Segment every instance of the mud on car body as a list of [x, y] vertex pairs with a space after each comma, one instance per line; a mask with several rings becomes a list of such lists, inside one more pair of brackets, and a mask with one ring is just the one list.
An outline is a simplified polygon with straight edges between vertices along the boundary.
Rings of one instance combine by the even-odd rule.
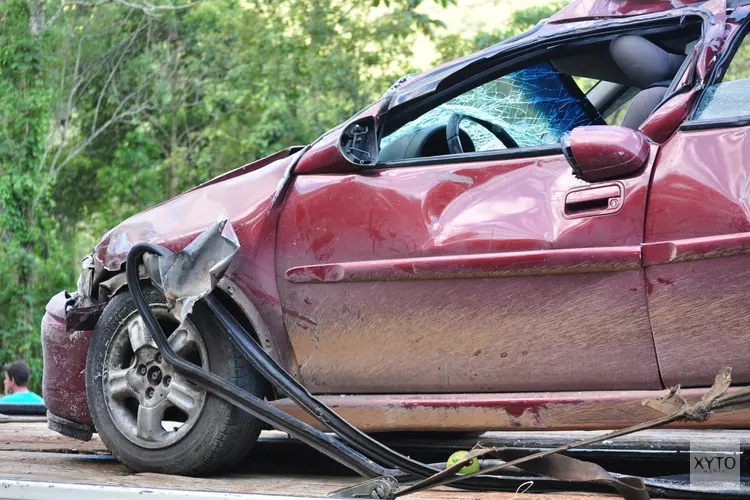
[[[308, 146], [291, 148], [227, 173], [129, 219], [107, 233], [84, 263], [77, 292], [52, 297], [42, 324], [45, 368], [44, 391], [53, 429], [85, 440], [95, 429], [120, 459], [133, 469], [188, 474], [209, 472], [238, 462], [258, 436], [259, 422], [174, 375], [149, 337], [129, 297], [123, 269], [129, 249], [138, 242], [154, 242], [178, 252], [222, 215], [230, 220], [241, 246], [216, 291], [221, 302], [285, 370], [363, 431], [477, 431], [520, 428], [587, 429], [621, 427], [653, 416], [639, 401], [671, 384], [707, 388], [719, 367], [730, 363], [736, 383], [750, 384], [750, 365], [737, 312], [747, 310], [748, 291], [734, 284], [745, 276], [750, 216], [744, 202], [750, 174], [746, 106], [728, 105], [730, 93], [743, 101], [750, 81], [732, 68], [745, 44], [747, 2], [596, 1], [577, 1], [523, 35], [397, 83], [381, 99]], [[300, 418], [300, 410], [272, 391], [244, 362], [199, 303], [182, 328], [144, 274], [146, 295], [176, 352]], [[746, 411], [711, 420], [718, 427], [746, 427]], [[721, 331], [721, 342], [706, 337]]]

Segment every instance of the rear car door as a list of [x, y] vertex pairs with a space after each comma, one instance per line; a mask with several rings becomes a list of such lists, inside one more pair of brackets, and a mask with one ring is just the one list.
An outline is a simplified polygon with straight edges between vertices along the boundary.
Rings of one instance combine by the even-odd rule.
[[745, 7], [735, 11], [727, 21], [727, 31], [731, 37], [692, 118], [664, 145], [657, 162], [649, 200], [643, 257], [648, 281], [648, 301], [656, 348], [664, 383], [668, 385], [709, 386], [721, 366], [733, 366], [733, 382], [750, 383], [750, 353], [747, 348], [748, 316], [750, 309], [750, 207], [747, 200], [750, 195], [750, 40], [740, 22], [750, 11]]
[[[394, 143], [406, 150], [418, 142], [421, 149], [438, 155], [379, 162], [373, 169], [355, 173], [298, 175], [288, 194], [278, 228], [277, 271], [286, 325], [306, 387], [318, 393], [436, 393], [627, 389], [661, 388], [648, 319], [640, 251], [651, 162], [635, 175], [612, 182], [588, 183], [575, 178], [559, 143], [561, 134], [577, 125], [598, 123], [581, 98], [551, 66], [527, 68], [462, 95], [400, 129], [382, 143], [381, 156], [388, 158]], [[514, 114], [518, 128], [508, 131], [520, 147], [505, 150], [484, 130], [468, 127], [461, 133], [471, 136], [474, 153], [445, 154], [447, 111], [471, 112], [471, 98], [514, 99], [513, 103], [496, 101], [496, 109]], [[549, 91], [558, 84], [556, 99], [536, 99], [533, 92]], [[325, 158], [313, 149], [308, 156]]]

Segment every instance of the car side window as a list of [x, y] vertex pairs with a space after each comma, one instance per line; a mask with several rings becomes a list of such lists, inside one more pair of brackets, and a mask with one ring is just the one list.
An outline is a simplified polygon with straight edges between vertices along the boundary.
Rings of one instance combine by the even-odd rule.
[[750, 64], [750, 38], [745, 34], [720, 82], [712, 84], [704, 93], [697, 107], [693, 120], [712, 120], [737, 118], [750, 115]]
[[603, 117], [608, 125], [612, 125], [621, 126], [629, 108], [639, 91], [639, 89], [635, 87], [630, 87], [607, 109], [602, 112]]
[[[561, 73], [548, 61], [509, 74], [475, 88], [429, 111], [418, 118], [404, 125], [381, 140], [381, 150], [386, 150], [390, 145], [410, 140], [432, 130], [445, 130], [452, 116], [459, 114], [469, 119], [460, 120], [460, 131], [465, 135], [461, 140], [469, 143], [469, 147], [464, 146], [464, 151], [491, 151], [514, 147], [526, 148], [555, 144], [559, 142], [563, 134], [578, 126], [602, 123], [601, 118], [570, 76]], [[512, 146], [498, 137], [497, 129], [502, 129], [512, 140]], [[418, 156], [433, 156], [426, 151]], [[447, 154], [442, 151], [434, 154]]]

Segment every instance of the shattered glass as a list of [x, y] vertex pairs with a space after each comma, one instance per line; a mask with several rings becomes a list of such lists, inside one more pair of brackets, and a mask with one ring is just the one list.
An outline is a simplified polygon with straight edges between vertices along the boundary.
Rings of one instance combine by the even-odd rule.
[[695, 120], [709, 120], [733, 118], [750, 115], [750, 79], [745, 79], [713, 85], [706, 90], [700, 101], [694, 117]]
[[[455, 98], [413, 120], [382, 140], [381, 148], [403, 136], [414, 133], [422, 128], [446, 124], [452, 114], [459, 113], [486, 120], [503, 127], [521, 148], [554, 144], [560, 141], [563, 134], [578, 126], [603, 123], [600, 117], [591, 115], [586, 109], [587, 99], [571, 89], [572, 82], [566, 83], [563, 79], [567, 77], [555, 69], [548, 61], [520, 70], [478, 87]], [[497, 150], [505, 147], [495, 136], [482, 126], [465, 119], [460, 127], [469, 134], [477, 151]]]
[[700, 100], [693, 120], [710, 120], [734, 118], [750, 115], [750, 72], [750, 39], [746, 34], [733, 56], [730, 64], [720, 83], [714, 84], [707, 88]]
[[745, 36], [733, 56], [726, 73], [721, 82], [710, 86], [703, 94], [695, 112], [694, 120], [718, 120], [750, 115], [750, 70], [750, 39]]

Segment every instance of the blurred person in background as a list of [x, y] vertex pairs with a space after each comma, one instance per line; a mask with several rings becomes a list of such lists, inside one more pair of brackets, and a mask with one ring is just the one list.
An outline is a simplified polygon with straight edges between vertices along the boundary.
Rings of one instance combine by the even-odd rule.
[[30, 375], [30, 370], [28, 365], [23, 360], [19, 360], [5, 366], [5, 376], [4, 383], [5, 395], [0, 399], [0, 403], [39, 404], [45, 403], [41, 397], [28, 389], [28, 383]]

